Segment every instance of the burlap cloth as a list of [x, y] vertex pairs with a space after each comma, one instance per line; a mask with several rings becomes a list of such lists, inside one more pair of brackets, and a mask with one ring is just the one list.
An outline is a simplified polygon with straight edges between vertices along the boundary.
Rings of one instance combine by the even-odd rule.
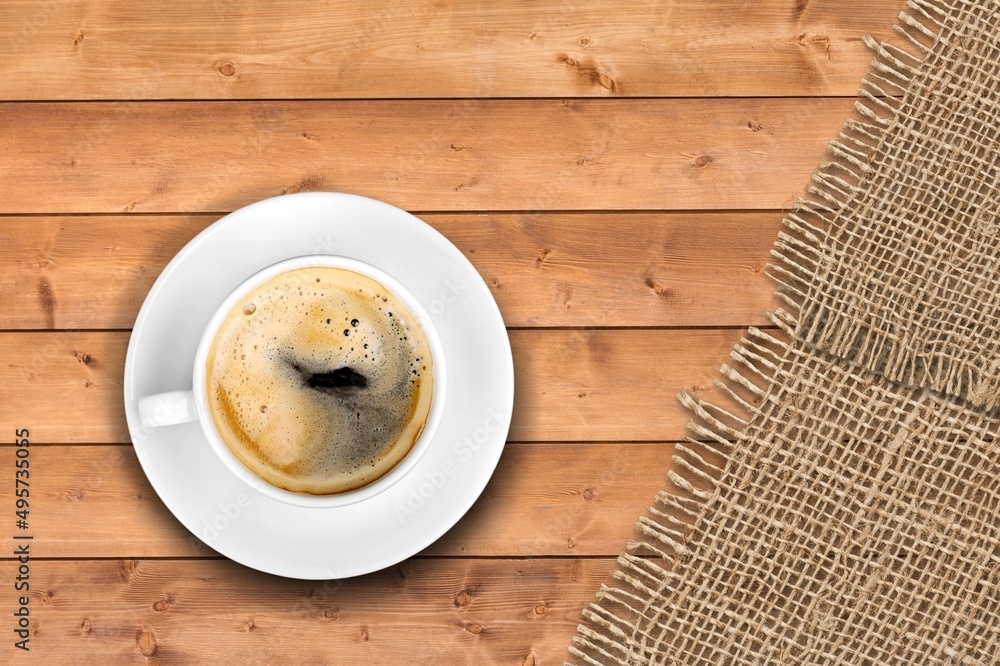
[[858, 117], [848, 120], [813, 179], [809, 194], [786, 218], [770, 269], [786, 308], [770, 314], [775, 328], [747, 332], [718, 383], [729, 403], [714, 405], [680, 395], [694, 415], [689, 441], [678, 446], [666, 488], [637, 524], [638, 539], [628, 544], [611, 576], [587, 610], [569, 651], [578, 664], [1000, 664], [1000, 375], [1000, 1], [937, 3], [912, 0], [897, 26], [910, 45], [905, 51], [868, 39], [877, 56], [859, 94]]

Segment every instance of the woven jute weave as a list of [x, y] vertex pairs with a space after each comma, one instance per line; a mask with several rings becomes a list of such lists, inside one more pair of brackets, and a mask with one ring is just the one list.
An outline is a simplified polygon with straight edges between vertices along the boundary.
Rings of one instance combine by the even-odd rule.
[[785, 220], [769, 270], [786, 307], [769, 314], [773, 327], [752, 330], [736, 345], [717, 385], [722, 399], [711, 403], [680, 393], [693, 415], [688, 441], [677, 446], [666, 487], [636, 526], [638, 538], [626, 545], [611, 578], [587, 609], [569, 652], [578, 664], [1000, 664], [1000, 312], [1000, 1], [943, 3], [911, 0], [896, 29], [908, 40], [906, 49], [866, 39], [877, 55], [856, 103], [858, 117], [847, 120], [808, 191]]

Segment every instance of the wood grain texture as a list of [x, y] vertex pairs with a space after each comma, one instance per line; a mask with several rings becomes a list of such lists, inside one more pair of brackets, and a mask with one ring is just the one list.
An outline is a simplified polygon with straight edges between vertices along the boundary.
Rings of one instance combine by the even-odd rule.
[[368, 195], [410, 210], [725, 210], [789, 208], [795, 201], [854, 103], [851, 99], [676, 99], [354, 101], [320, 102], [157, 102], [0, 104], [4, 132], [0, 130], [0, 182], [9, 183], [0, 202], [0, 213], [196, 212], [229, 210], [285, 191], [328, 190]]
[[62, 331], [46, 333], [0, 333], [0, 358], [3, 362], [4, 380], [0, 393], [2, 427], [10, 433], [19, 428], [30, 428], [33, 442], [130, 442], [124, 415], [123, 398], [124, 365], [129, 333], [70, 332]]
[[[653, 326], [736, 326], [765, 323], [763, 311], [777, 306], [772, 297], [773, 284], [762, 272], [779, 225], [780, 213], [572, 214], [429, 214], [421, 216], [455, 243], [479, 270], [497, 300], [507, 324], [514, 327]], [[93, 329], [130, 328], [148, 291], [165, 264], [189, 240], [218, 216], [116, 216], [9, 217], [0, 219], [0, 329]]]
[[514, 441], [666, 440], [675, 441], [682, 439], [690, 415], [675, 398], [682, 387], [697, 396], [712, 390], [712, 382], [719, 377], [718, 370], [743, 331], [711, 329], [687, 330], [580, 330], [511, 331], [515, 370], [515, 397], [510, 439]]
[[[32, 564], [29, 606], [34, 630], [27, 657], [40, 663], [167, 664], [221, 663], [226, 664], [559, 664], [563, 659], [583, 608], [612, 566], [611, 559], [482, 560], [417, 558], [371, 575], [340, 581], [293, 581], [253, 571], [226, 560], [152, 561], [118, 560], [90, 561], [37, 561]], [[14, 579], [17, 562], [0, 562], [3, 580]]]
[[[515, 366], [515, 400], [510, 441], [678, 441], [689, 417], [674, 397], [682, 387], [697, 395], [710, 389], [718, 369], [742, 331], [713, 329], [553, 330], [512, 330], [510, 334]], [[130, 441], [124, 417], [122, 378], [129, 332], [65, 332], [0, 332], [0, 357], [5, 363], [5, 380], [0, 387], [3, 428], [30, 427], [34, 443], [113, 443]]]
[[[674, 398], [680, 388], [706, 398], [744, 324], [762, 324], [761, 311], [774, 305], [763, 269], [782, 214], [799, 196], [842, 122], [871, 57], [859, 38], [866, 32], [897, 43], [891, 27], [904, 0], [686, 0], [454, 2], [447, 0], [236, 1], [8, 0], [0, 5], [0, 331], [0, 426], [32, 429], [31, 561], [31, 652], [0, 644], [0, 662], [182, 664], [561, 664], [577, 623], [663, 479], [688, 417]], [[490, 485], [466, 517], [421, 555], [378, 573], [344, 581], [300, 582], [258, 573], [218, 556], [179, 524], [152, 491], [130, 445], [122, 405], [124, 355], [138, 306], [164, 265], [188, 240], [223, 213], [269, 196], [308, 190], [344, 191], [371, 196], [416, 212], [452, 240], [483, 274], [511, 330], [517, 387], [510, 440]], [[0, 578], [11, 582], [17, 568], [9, 531], [0, 558]], [[13, 487], [0, 483], [0, 505], [13, 512]], [[13, 468], [13, 445], [5, 440], [0, 455]], [[0, 604], [13, 612], [14, 589]]]
[[[617, 556], [626, 540], [633, 538], [633, 523], [663, 486], [674, 445], [666, 443], [511, 444], [507, 446], [492, 479], [473, 509], [458, 524], [428, 549], [422, 555], [475, 556]], [[130, 445], [86, 446], [39, 445], [31, 448], [31, 497], [30, 532], [34, 537], [32, 551], [35, 557], [79, 558], [212, 557], [217, 554], [187, 531], [167, 510], [148, 483]], [[14, 506], [14, 492], [11, 483], [0, 485], [0, 506]], [[5, 553], [12, 553], [17, 543], [8, 535], [4, 537]], [[1, 457], [5, 460], [13, 456], [9, 446]]]
[[0, 99], [383, 98], [437, 97], [853, 95], [871, 57], [859, 39], [866, 31], [885, 38], [904, 2], [869, 0], [770, 0], [748, 3], [737, 0], [632, 0], [624, 4], [585, 0], [550, 4], [519, 0], [486, 3], [377, 0], [310, 3], [308, 7], [287, 0], [240, 2], [233, 0], [123, 3], [106, 0], [65, 0], [55, 5], [19, 0], [0, 5]]

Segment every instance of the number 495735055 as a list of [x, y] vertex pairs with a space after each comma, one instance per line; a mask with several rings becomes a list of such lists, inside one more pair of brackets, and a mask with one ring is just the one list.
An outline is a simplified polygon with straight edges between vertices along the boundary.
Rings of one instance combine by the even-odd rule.
[[29, 500], [30, 454], [30, 432], [26, 427], [15, 431], [16, 457], [15, 488], [16, 526], [20, 529], [28, 529]]

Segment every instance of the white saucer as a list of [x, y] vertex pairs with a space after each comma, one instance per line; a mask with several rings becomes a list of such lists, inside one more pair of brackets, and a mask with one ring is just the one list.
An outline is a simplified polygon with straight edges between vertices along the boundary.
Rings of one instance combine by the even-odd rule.
[[[513, 400], [513, 364], [505, 325], [487, 286], [469, 261], [443, 235], [405, 211], [372, 199], [337, 193], [299, 193], [261, 201], [225, 216], [190, 241], [166, 267], [150, 291], [137, 317], [128, 347], [124, 383], [126, 415], [136, 454], [151, 484], [168, 508], [193, 534], [220, 553], [247, 566], [273, 574], [302, 579], [330, 579], [360, 575], [390, 566], [424, 549], [452, 527], [476, 501], [494, 471], [507, 437]], [[235, 286], [260, 269], [284, 259], [308, 254], [333, 254], [358, 259], [382, 269], [407, 286], [431, 316], [445, 351], [448, 387], [442, 418], [429, 448], [412, 472], [382, 493], [353, 505], [322, 509], [297, 507], [267, 497], [239, 479], [212, 453], [197, 422], [148, 430], [139, 425], [137, 398], [160, 392], [190, 388], [194, 355], [199, 338], [213, 312]]]

